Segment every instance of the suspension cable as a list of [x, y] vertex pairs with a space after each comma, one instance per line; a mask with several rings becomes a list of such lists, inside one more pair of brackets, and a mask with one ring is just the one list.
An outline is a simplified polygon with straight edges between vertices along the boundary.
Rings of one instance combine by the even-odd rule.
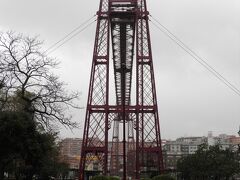
[[[204, 67], [213, 75], [223, 83], [234, 92], [238, 95], [240, 96], [240, 90], [229, 81], [221, 74], [217, 71], [216, 72], [215, 68], [207, 63], [207, 61], [202, 58], [188, 46], [181, 40], [175, 35], [165, 26], [160, 23], [157, 19], [150, 15], [150, 18], [151, 16], [150, 22], [159, 30], [163, 33], [169, 38], [173, 41], [181, 48], [192, 57], [200, 64]], [[157, 23], [154, 23], [151, 19], [152, 19]]]
[[[67, 34], [62, 38], [53, 44], [46, 50], [43, 52], [47, 54], [47, 55], [53, 52], [60, 47], [70, 40], [77, 35], [83, 31], [96, 21], [97, 20], [91, 21], [96, 15], [95, 15], [93, 16], [87, 20], [85, 21], [77, 27], [72, 30], [72, 31]], [[91, 23], [88, 22], [92, 21], [91, 22]]]

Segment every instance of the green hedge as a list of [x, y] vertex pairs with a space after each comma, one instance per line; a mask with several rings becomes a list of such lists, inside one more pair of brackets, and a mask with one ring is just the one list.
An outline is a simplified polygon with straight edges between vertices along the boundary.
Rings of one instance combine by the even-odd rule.
[[156, 176], [151, 179], [153, 180], [175, 180], [175, 178], [174, 178], [169, 175], [158, 175], [160, 176]]
[[109, 180], [108, 177], [99, 175], [100, 176], [95, 176], [90, 180]]
[[121, 180], [117, 177], [111, 177], [99, 175], [100, 176], [95, 176], [90, 180]]
[[[94, 180], [120, 180], [120, 178], [116, 177], [111, 177], [105, 176], [99, 175], [101, 176], [95, 176], [91, 179]], [[158, 175], [160, 176], [156, 176], [151, 179], [153, 180], [175, 180], [175, 178], [174, 178], [169, 175]], [[143, 180], [152, 180], [149, 178], [142, 178], [144, 179], [140, 179]]]
[[116, 177], [109, 177], [108, 180], [120, 180], [120, 178]]

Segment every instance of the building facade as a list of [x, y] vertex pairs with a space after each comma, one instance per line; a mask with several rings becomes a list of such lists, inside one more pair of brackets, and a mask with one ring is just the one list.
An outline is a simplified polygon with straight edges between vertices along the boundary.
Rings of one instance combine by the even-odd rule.
[[69, 164], [70, 169], [74, 169], [78, 170], [79, 168], [80, 157], [81, 151], [82, 139], [78, 138], [65, 138], [67, 139], [63, 139], [60, 143], [60, 156], [63, 161]]
[[163, 148], [164, 164], [166, 169], [169, 170], [175, 170], [177, 166], [177, 161], [181, 158], [195, 153], [199, 148], [201, 144], [206, 144], [209, 146], [219, 145], [221, 149], [225, 150], [226, 149], [231, 149], [232, 151], [236, 151], [238, 150], [238, 146], [240, 143], [240, 137], [239, 137], [232, 135], [221, 134], [217, 136], [213, 136], [212, 132], [209, 132], [207, 137], [203, 136], [204, 137], [185, 137], [177, 138], [176, 140], [172, 141], [173, 140], [164, 141]]
[[[177, 166], [177, 161], [181, 158], [195, 153], [198, 149], [201, 144], [208, 144], [208, 146], [220, 145], [221, 149], [227, 149], [229, 148], [236, 152], [240, 143], [240, 137], [232, 135], [221, 134], [217, 136], [213, 136], [211, 131], [206, 138], [205, 136], [199, 137], [182, 137], [175, 140], [162, 140], [163, 154], [163, 158], [165, 169], [170, 170], [175, 170]], [[69, 164], [71, 169], [79, 170], [79, 164], [81, 151], [82, 139], [78, 138], [67, 138], [62, 140], [60, 144], [61, 148], [61, 159]], [[118, 167], [122, 167], [123, 162], [121, 157], [122, 153], [118, 154], [117, 156], [118, 161], [115, 159], [111, 161], [111, 157], [112, 158], [117, 155], [112, 152], [112, 142], [109, 142], [109, 147], [108, 162], [111, 168], [107, 170], [110, 172]], [[88, 170], [91, 171], [98, 171], [100, 170], [97, 163], [95, 165], [94, 163], [89, 165]], [[122, 143], [119, 141], [118, 148], [122, 149]], [[131, 162], [134, 163], [134, 160]]]
[[206, 143], [206, 137], [183, 137], [179, 138], [174, 141], [168, 140], [170, 141], [166, 141], [165, 145], [163, 145], [164, 162], [165, 168], [166, 169], [171, 170], [175, 170], [177, 165], [177, 161], [181, 158], [188, 155], [193, 154], [198, 150], [199, 145]]

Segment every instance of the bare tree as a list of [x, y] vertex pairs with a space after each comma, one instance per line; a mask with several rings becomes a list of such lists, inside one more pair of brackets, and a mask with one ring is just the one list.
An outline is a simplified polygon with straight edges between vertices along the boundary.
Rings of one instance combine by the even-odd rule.
[[[65, 84], [55, 75], [50, 71], [58, 65], [57, 61], [47, 56], [45, 52], [41, 50], [42, 43], [36, 37], [32, 38], [11, 32], [4, 33], [0, 33], [0, 88], [1, 94], [0, 99], [2, 107], [0, 107], [3, 111], [7, 109], [12, 105], [21, 104], [21, 109], [31, 114], [37, 122], [41, 123], [46, 129], [54, 122], [58, 122], [69, 127], [75, 127], [76, 123], [71, 121], [71, 117], [67, 111], [70, 107], [74, 108], [78, 108], [74, 102], [79, 94], [76, 92], [68, 92], [65, 88]], [[17, 104], [16, 99], [11, 97], [17, 97]]]

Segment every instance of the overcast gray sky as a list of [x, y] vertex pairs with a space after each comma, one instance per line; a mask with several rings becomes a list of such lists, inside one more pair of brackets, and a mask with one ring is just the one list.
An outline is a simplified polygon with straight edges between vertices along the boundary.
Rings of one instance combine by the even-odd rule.
[[[174, 138], [182, 136], [198, 136], [207, 135], [207, 131], [212, 131], [216, 135], [220, 133], [235, 134], [238, 130], [240, 123], [240, 96], [235, 94], [203, 67], [200, 65], [161, 32], [153, 26], [151, 26], [151, 32], [158, 101], [159, 108], [162, 138]], [[240, 88], [240, 0], [148, 0], [148, 7], [151, 14], [167, 27], [184, 42], [203, 58], [237, 87]], [[40, 39], [45, 41], [44, 47], [45, 49], [63, 37], [83, 22], [95, 14], [98, 8], [99, 0], [0, 0], [0, 30], [12, 30], [26, 34], [33, 35], [39, 35]], [[59, 69], [56, 71], [64, 81], [68, 83], [69, 89], [76, 90], [82, 92], [81, 98], [79, 102], [80, 106], [85, 106], [86, 102], [92, 57], [92, 52], [95, 33], [95, 24], [94, 24], [51, 54], [51, 56], [58, 58], [61, 63]], [[61, 137], [82, 137], [82, 129], [74, 130], [74, 133], [64, 128], [61, 132]], [[73, 120], [78, 121], [82, 128], [84, 123], [85, 109], [73, 112]]]

